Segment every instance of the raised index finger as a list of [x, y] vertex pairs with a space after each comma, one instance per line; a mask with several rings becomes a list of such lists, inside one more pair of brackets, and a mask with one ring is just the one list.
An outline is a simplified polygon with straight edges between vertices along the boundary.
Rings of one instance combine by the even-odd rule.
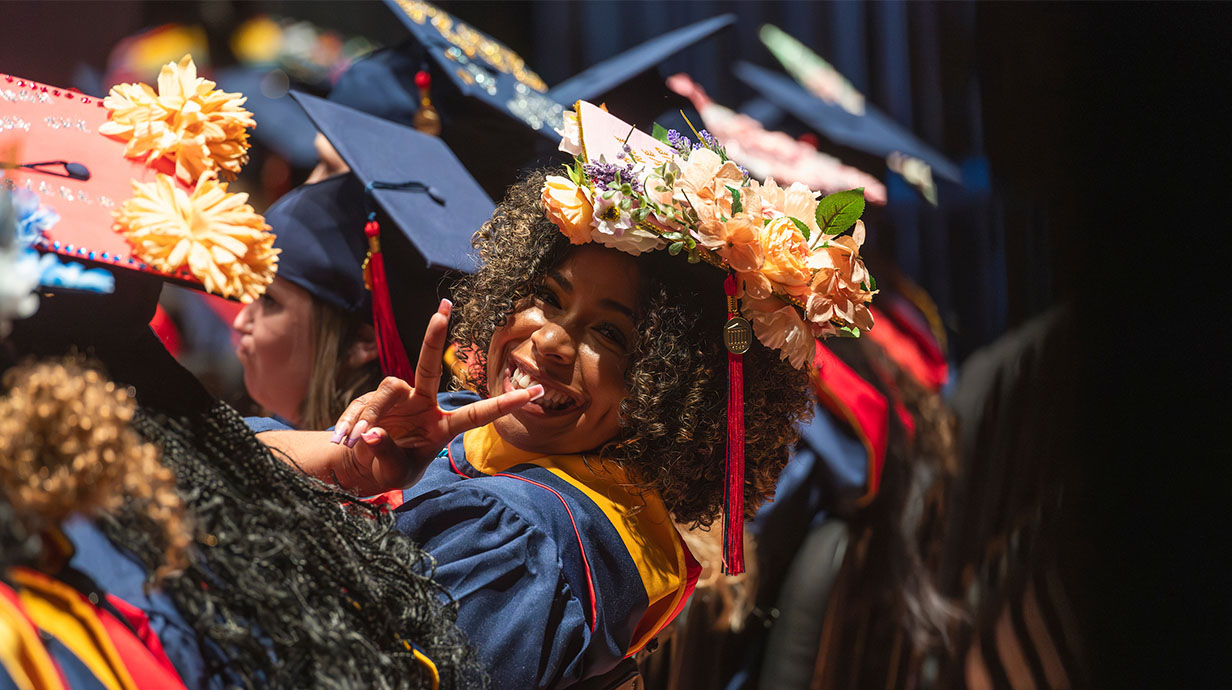
[[447, 299], [442, 299], [437, 313], [432, 316], [426, 329], [414, 378], [414, 394], [435, 401], [442, 374], [444, 349], [446, 343], [449, 319], [452, 309], [452, 303]]
[[492, 398], [484, 399], [457, 409], [448, 414], [445, 421], [448, 437], [451, 438], [462, 432], [485, 425], [520, 408], [543, 395], [543, 385], [537, 384], [527, 389], [514, 390]]

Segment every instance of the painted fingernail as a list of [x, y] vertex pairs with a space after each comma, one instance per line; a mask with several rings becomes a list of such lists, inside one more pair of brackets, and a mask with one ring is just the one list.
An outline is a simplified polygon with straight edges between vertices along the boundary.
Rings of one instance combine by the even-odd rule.
[[377, 442], [380, 438], [380, 432], [374, 429], [365, 432], [361, 435], [364, 441], [371, 444]]
[[451, 310], [453, 305], [452, 301], [446, 298], [441, 300], [438, 310], [442, 313], [449, 313]]
[[365, 431], [367, 430], [368, 424], [366, 420], [360, 420], [351, 431], [348, 439], [345, 445], [349, 448], [354, 447], [354, 446]]
[[527, 389], [531, 395], [530, 400], [535, 401], [543, 397], [545, 393], [544, 386], [540, 384], [537, 384]]
[[332, 437], [331, 438], [330, 442], [334, 444], [339, 444], [347, 434], [349, 427], [349, 423], [343, 422], [336, 426]]

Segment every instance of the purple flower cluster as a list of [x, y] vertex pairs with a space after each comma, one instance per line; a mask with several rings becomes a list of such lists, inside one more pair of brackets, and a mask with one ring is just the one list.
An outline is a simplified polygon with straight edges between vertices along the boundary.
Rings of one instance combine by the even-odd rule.
[[684, 154], [696, 147], [687, 137], [681, 134], [676, 129], [669, 129], [667, 133], [667, 143], [679, 153]]
[[615, 181], [618, 172], [622, 182], [627, 182], [631, 184], [635, 192], [640, 194], [642, 190], [641, 182], [634, 177], [633, 170], [634, 163], [630, 161], [622, 165], [613, 163], [597, 162], [583, 164], [583, 171], [592, 182], [597, 190], [607, 190]]
[[716, 138], [704, 129], [697, 133], [702, 140], [696, 143], [692, 142], [689, 138], [681, 134], [676, 129], [669, 129], [667, 133], [667, 143], [678, 152], [682, 154], [686, 154], [691, 150], [704, 147], [714, 150], [718, 148], [718, 142]]

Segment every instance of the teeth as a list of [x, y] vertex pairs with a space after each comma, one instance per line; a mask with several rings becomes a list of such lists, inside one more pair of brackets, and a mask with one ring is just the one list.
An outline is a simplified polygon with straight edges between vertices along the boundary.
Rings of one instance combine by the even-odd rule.
[[[566, 394], [556, 390], [545, 388], [544, 396], [537, 402], [543, 407], [549, 409], [563, 409], [571, 404], [571, 398]], [[508, 378], [515, 389], [525, 389], [537, 383], [528, 373], [515, 366]]]

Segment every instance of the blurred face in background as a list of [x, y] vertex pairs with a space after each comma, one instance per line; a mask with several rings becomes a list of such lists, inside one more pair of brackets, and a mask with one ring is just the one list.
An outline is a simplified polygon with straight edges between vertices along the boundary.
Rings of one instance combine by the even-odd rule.
[[244, 385], [252, 399], [271, 412], [298, 424], [301, 405], [308, 388], [313, 366], [314, 342], [312, 327], [312, 297], [307, 291], [281, 278], [276, 278], [263, 296], [243, 308], [232, 324], [240, 336], [236, 354], [244, 369]]

